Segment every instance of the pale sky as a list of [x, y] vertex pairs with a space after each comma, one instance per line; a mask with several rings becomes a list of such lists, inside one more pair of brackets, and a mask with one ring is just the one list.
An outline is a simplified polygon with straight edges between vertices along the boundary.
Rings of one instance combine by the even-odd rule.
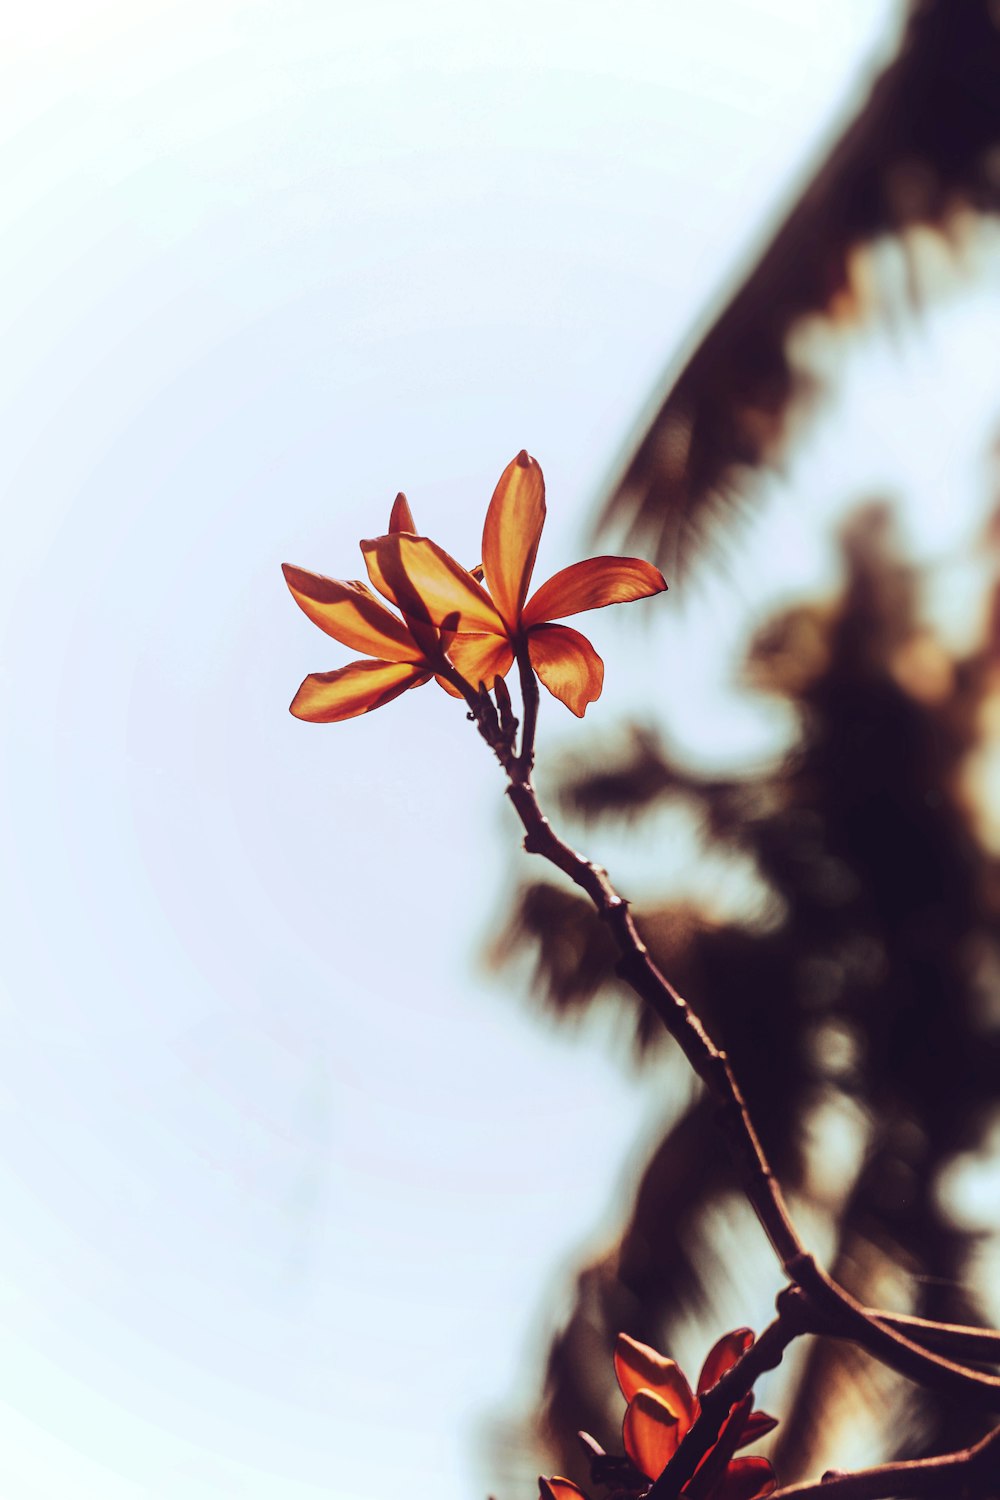
[[[420, 524], [470, 563], [499, 470], [524, 445], [542, 461], [551, 505], [540, 576], [576, 557], [602, 480], [670, 355], [732, 281], [879, 54], [894, 7], [861, 0], [470, 5], [219, 0], [43, 3], [2, 22], [0, 84], [3, 553], [3, 943], [0, 1069], [0, 1489], [8, 1500], [397, 1500], [403, 1493], [472, 1500], [488, 1486], [475, 1435], [506, 1404], [558, 1317], [566, 1256], [606, 1234], [625, 1170], [637, 1171], [659, 1107], [602, 1019], [572, 1037], [538, 1024], [513, 977], [486, 979], [479, 955], [505, 904], [504, 879], [524, 869], [497, 771], [453, 703], [431, 686], [353, 724], [319, 727], [292, 721], [286, 706], [303, 675], [347, 659], [294, 608], [278, 572], [282, 560], [348, 578], [359, 571], [358, 538], [383, 530], [396, 489], [406, 489]], [[641, 680], [641, 636], [601, 616], [592, 633], [608, 664], [609, 692], [586, 721], [606, 733]], [[540, 752], [581, 732], [550, 699], [542, 717]]]

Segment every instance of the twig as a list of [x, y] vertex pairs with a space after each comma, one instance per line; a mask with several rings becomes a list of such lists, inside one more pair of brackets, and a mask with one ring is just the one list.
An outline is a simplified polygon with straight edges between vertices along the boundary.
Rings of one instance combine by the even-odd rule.
[[960, 1360], [1000, 1363], [1000, 1331], [962, 1325], [941, 1323], [910, 1315], [888, 1313], [880, 1310], [866, 1309], [868, 1316], [904, 1335], [921, 1346]]
[[991, 1408], [1000, 1410], [1000, 1377], [970, 1369], [932, 1350], [882, 1321], [831, 1279], [810, 1254], [806, 1254], [785, 1266], [786, 1272], [807, 1295], [812, 1310], [818, 1315], [812, 1331], [850, 1338], [899, 1373], [930, 1388], [957, 1395], [969, 1394], [973, 1385]]
[[516, 763], [516, 779], [528, 784], [534, 761], [534, 747], [539, 701], [539, 688], [530, 660], [526, 638], [522, 638], [517, 644], [516, 653], [522, 697], [524, 717], [520, 751]]
[[1000, 1480], [1000, 1431], [999, 1427], [974, 1446], [943, 1456], [889, 1464], [849, 1474], [831, 1473], [820, 1481], [794, 1485], [772, 1491], [769, 1500], [876, 1500], [907, 1500], [911, 1497], [935, 1496], [945, 1500], [954, 1500], [958, 1496], [988, 1496], [996, 1493]]
[[614, 937], [621, 955], [617, 971], [655, 1010], [680, 1045], [690, 1063], [722, 1106], [723, 1124], [743, 1165], [746, 1192], [780, 1260], [785, 1264], [806, 1253], [795, 1231], [779, 1186], [769, 1166], [724, 1053], [715, 1046], [692, 1010], [656, 967], [638, 933], [626, 902], [611, 884], [606, 871], [592, 864], [558, 837], [542, 813], [529, 778], [511, 779], [507, 793], [525, 829], [525, 851], [543, 856], [565, 873], [589, 896]]

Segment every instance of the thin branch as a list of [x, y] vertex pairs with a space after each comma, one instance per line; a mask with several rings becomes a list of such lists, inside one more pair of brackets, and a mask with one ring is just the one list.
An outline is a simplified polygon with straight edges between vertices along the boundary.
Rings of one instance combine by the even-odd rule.
[[892, 1326], [883, 1322], [832, 1280], [811, 1255], [806, 1254], [785, 1266], [787, 1273], [807, 1295], [812, 1310], [818, 1315], [812, 1331], [849, 1338], [902, 1375], [929, 1388], [956, 1395], [969, 1394], [974, 1386], [990, 1407], [1000, 1410], [1000, 1377], [969, 1369], [917, 1342]]
[[656, 967], [638, 933], [625, 900], [617, 893], [604, 870], [592, 864], [558, 837], [542, 813], [529, 778], [511, 780], [507, 793], [525, 828], [525, 851], [543, 856], [565, 873], [589, 896], [615, 938], [621, 956], [617, 971], [656, 1012], [679, 1044], [690, 1063], [722, 1107], [722, 1123], [741, 1162], [747, 1194], [781, 1262], [785, 1265], [806, 1253], [795, 1231], [779, 1186], [769, 1166], [724, 1053], [715, 1046], [692, 1010]]
[[896, 1314], [866, 1308], [868, 1316], [904, 1335], [921, 1346], [960, 1360], [1000, 1363], [1000, 1331], [963, 1325], [940, 1323], [910, 1315]]
[[769, 1500], [876, 1500], [908, 1500], [912, 1497], [934, 1496], [946, 1500], [954, 1500], [955, 1496], [986, 1497], [995, 1494], [1000, 1483], [1000, 1431], [999, 1427], [972, 1447], [939, 1457], [889, 1464], [849, 1474], [831, 1473], [818, 1482], [799, 1484], [772, 1491]]
[[534, 748], [539, 702], [539, 692], [538, 683], [531, 665], [526, 636], [522, 637], [517, 644], [516, 653], [522, 697], [524, 719], [520, 750], [516, 764], [516, 776], [518, 780], [527, 783], [530, 777], [534, 762]]

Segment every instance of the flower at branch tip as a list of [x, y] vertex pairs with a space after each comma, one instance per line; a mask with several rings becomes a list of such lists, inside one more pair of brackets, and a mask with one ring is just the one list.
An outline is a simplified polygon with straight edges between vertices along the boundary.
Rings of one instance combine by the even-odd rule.
[[[718, 1340], [703, 1363], [695, 1394], [676, 1363], [625, 1334], [619, 1334], [614, 1357], [617, 1380], [628, 1404], [623, 1425], [624, 1448], [635, 1470], [635, 1495], [659, 1478], [701, 1412], [700, 1397], [710, 1390], [754, 1342], [750, 1329], [737, 1329]], [[772, 1431], [777, 1420], [763, 1412], [753, 1412], [753, 1395], [748, 1395], [731, 1409], [717, 1438], [679, 1494], [705, 1500], [756, 1500], [773, 1492], [777, 1482], [770, 1462], [759, 1456], [733, 1458], [734, 1452]], [[554, 1477], [539, 1479], [541, 1500], [588, 1500], [583, 1491], [569, 1479]]]
[[[412, 629], [412, 623], [388, 610], [362, 582], [334, 580], [284, 563], [282, 570], [292, 596], [310, 620], [340, 643], [361, 651], [368, 657], [327, 673], [310, 674], [302, 683], [289, 709], [294, 716], [314, 722], [335, 722], [363, 714], [428, 681], [434, 670], [433, 654], [440, 650], [440, 639]], [[393, 506], [389, 527], [414, 526], [404, 495], [399, 495]]]
[[[305, 678], [290, 706], [293, 716], [313, 722], [336, 722], [364, 714], [393, 700], [407, 689], [421, 686], [446, 667], [446, 652], [453, 641], [452, 622], [444, 619], [437, 625], [428, 622], [425, 610], [392, 612], [362, 581], [338, 581], [285, 564], [282, 572], [295, 601], [314, 624], [343, 645], [362, 651], [368, 659], [355, 661], [331, 672], [312, 674]], [[399, 494], [393, 506], [389, 524], [389, 534], [416, 531], [406, 496]], [[480, 665], [476, 650], [467, 647], [462, 656], [467, 671], [476, 671]], [[438, 680], [452, 695], [458, 690], [439, 676]]]
[[553, 622], [584, 611], [655, 595], [667, 588], [661, 572], [642, 559], [603, 556], [572, 564], [558, 572], [527, 597], [545, 514], [544, 480], [538, 462], [522, 450], [503, 472], [488, 508], [482, 539], [482, 562], [486, 587], [430, 539], [406, 533], [405, 528], [362, 544], [373, 585], [392, 603], [439, 626], [449, 619], [458, 633], [448, 654], [467, 681], [491, 683], [507, 674], [519, 649], [526, 649], [532, 669], [549, 691], [580, 717], [603, 689], [603, 663], [588, 640], [574, 629]]

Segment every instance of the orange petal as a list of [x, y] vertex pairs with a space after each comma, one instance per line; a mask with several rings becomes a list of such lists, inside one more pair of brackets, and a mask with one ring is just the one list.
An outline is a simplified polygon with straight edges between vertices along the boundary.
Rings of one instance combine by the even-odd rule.
[[527, 626], [616, 603], [629, 602], [664, 591], [667, 586], [659, 570], [641, 559], [601, 556], [573, 564], [559, 571], [537, 590], [523, 610], [523, 623]]
[[778, 1419], [762, 1410], [750, 1412], [747, 1418], [737, 1446], [744, 1447], [768, 1434], [775, 1429], [778, 1424]]
[[588, 705], [599, 697], [602, 689], [604, 670], [603, 662], [587, 639], [572, 628], [558, 625], [544, 625], [533, 628], [528, 637], [529, 653], [531, 664], [543, 684], [578, 717], [582, 717]]
[[436, 675], [435, 679], [441, 688], [450, 696], [454, 698], [460, 698], [464, 695], [444, 677], [440, 675]]
[[506, 676], [513, 662], [513, 653], [507, 638], [494, 635], [455, 635], [448, 646], [448, 655], [453, 665], [463, 678], [475, 688], [483, 681], [491, 690], [494, 678]]
[[429, 680], [429, 674], [418, 664], [365, 660], [354, 662], [333, 672], [309, 675], [301, 685], [290, 707], [290, 712], [299, 719], [321, 723], [336, 722], [364, 714], [389, 702], [409, 688], [418, 686]]
[[543, 1478], [539, 1477], [540, 1500], [588, 1500], [583, 1491], [571, 1481], [558, 1477]]
[[361, 584], [334, 580], [285, 564], [283, 568], [284, 577], [295, 600], [310, 619], [329, 635], [348, 647], [388, 661], [412, 662], [420, 659], [420, 651], [405, 624], [389, 611]]
[[641, 1389], [648, 1389], [658, 1396], [684, 1425], [684, 1430], [690, 1425], [695, 1413], [695, 1400], [688, 1382], [676, 1362], [663, 1356], [649, 1346], [623, 1333], [618, 1335], [614, 1356], [614, 1366], [619, 1385], [627, 1401], [631, 1401]]
[[467, 570], [429, 539], [397, 533], [361, 542], [372, 585], [406, 615], [440, 624], [447, 617], [455, 615], [452, 629], [505, 635], [502, 623], [489, 597]]
[[416, 533], [416, 526], [405, 494], [401, 491], [396, 497], [391, 511], [388, 529], [389, 533], [396, 533], [401, 532]]
[[626, 1453], [639, 1470], [652, 1481], [658, 1477], [678, 1447], [683, 1433], [676, 1417], [663, 1400], [644, 1388], [638, 1392], [627, 1408], [623, 1425], [623, 1439]]
[[523, 450], [506, 467], [496, 487], [487, 512], [482, 539], [483, 564], [492, 596], [509, 629], [516, 629], [531, 577], [545, 516], [544, 480], [538, 462]]
[[697, 1390], [700, 1395], [712, 1388], [754, 1342], [754, 1333], [748, 1328], [740, 1328], [722, 1336], [711, 1349], [702, 1368], [698, 1381]]
[[727, 1467], [725, 1473], [712, 1491], [712, 1500], [756, 1500], [771, 1493], [777, 1486], [776, 1476], [769, 1462], [762, 1457], [744, 1457], [733, 1460]]

